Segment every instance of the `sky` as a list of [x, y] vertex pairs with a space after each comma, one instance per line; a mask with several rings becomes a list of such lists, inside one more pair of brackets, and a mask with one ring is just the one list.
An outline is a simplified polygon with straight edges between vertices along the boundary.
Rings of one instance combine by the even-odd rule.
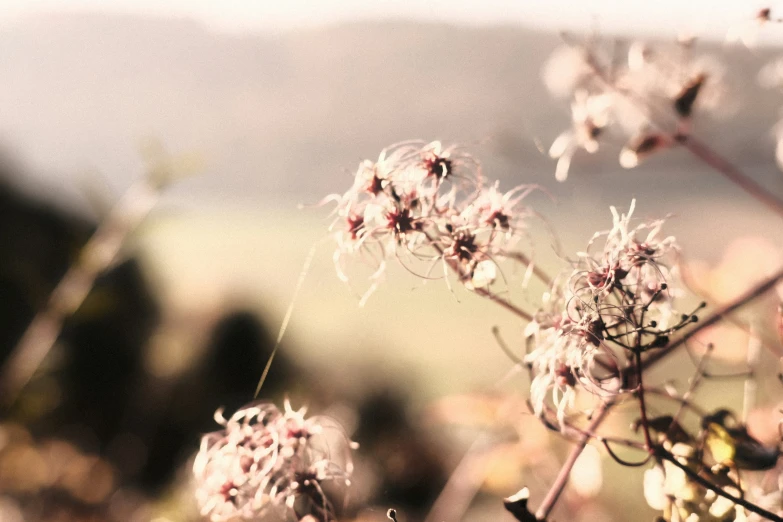
[[1, 0], [0, 22], [7, 22], [32, 14], [65, 11], [94, 11], [172, 16], [196, 18], [218, 30], [234, 32], [252, 31], [275, 32], [359, 19], [407, 18], [477, 25], [502, 23], [560, 30], [571, 30], [594, 26], [602, 31], [664, 34], [668, 32], [688, 31], [701, 36], [721, 37], [730, 26], [753, 15], [759, 8], [767, 6], [778, 7], [775, 3], [745, 0], [658, 0], [654, 2], [634, 0], [337, 0], [108, 0]]

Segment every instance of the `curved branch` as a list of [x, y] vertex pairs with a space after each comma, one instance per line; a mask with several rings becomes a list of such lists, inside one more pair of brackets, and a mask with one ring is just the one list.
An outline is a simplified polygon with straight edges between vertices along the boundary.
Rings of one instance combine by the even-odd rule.
[[680, 469], [690, 478], [695, 482], [718, 495], [727, 499], [751, 512], [755, 513], [768, 520], [775, 522], [783, 522], [783, 517], [779, 516], [760, 507], [740, 497], [737, 497], [728, 493], [718, 486], [709, 481], [687, 466], [678, 461], [672, 454], [657, 446], [655, 456], [670, 462]]

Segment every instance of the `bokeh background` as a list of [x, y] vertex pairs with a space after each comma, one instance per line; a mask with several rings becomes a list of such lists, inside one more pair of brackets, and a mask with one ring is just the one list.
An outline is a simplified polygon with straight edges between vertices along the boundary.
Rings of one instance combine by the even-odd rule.
[[[695, 277], [717, 304], [780, 266], [783, 230], [776, 217], [683, 151], [673, 150], [627, 172], [615, 161], [623, 142], [609, 143], [597, 154], [576, 156], [567, 184], [557, 184], [547, 146], [570, 123], [569, 100], [551, 96], [542, 77], [551, 54], [561, 43], [560, 30], [630, 41], [667, 42], [686, 31], [703, 38], [697, 49], [721, 59], [727, 95], [723, 110], [696, 118], [696, 133], [774, 192], [783, 195], [783, 176], [774, 163], [781, 92], [758, 86], [757, 71], [779, 55], [783, 29], [771, 28], [753, 51], [721, 42], [729, 27], [752, 17], [757, 7], [746, 2], [487, 2], [216, 2], [88, 2], [4, 0], [0, 24], [0, 355], [5, 359], [91, 233], [123, 192], [146, 173], [150, 142], [189, 164], [189, 173], [165, 189], [157, 206], [125, 242], [120, 256], [64, 328], [61, 337], [21, 396], [4, 410], [0, 436], [0, 511], [3, 520], [199, 520], [191, 496], [188, 463], [203, 433], [216, 429], [211, 413], [222, 405], [231, 410], [250, 400], [311, 247], [317, 246], [279, 355], [261, 395], [279, 401], [287, 393], [294, 402], [341, 419], [359, 443], [357, 487], [344, 517], [383, 521], [386, 507], [399, 507], [402, 521], [422, 520], [467, 447], [480, 435], [474, 475], [481, 494], [459, 517], [466, 520], [510, 519], [496, 499], [526, 485], [544, 492], [566, 448], [525, 414], [525, 378], [506, 379], [512, 365], [490, 334], [495, 325], [513, 346], [521, 346], [523, 326], [491, 304], [436, 281], [424, 284], [399, 268], [363, 308], [358, 306], [360, 292], [338, 281], [332, 264], [329, 208], [315, 205], [326, 195], [346, 191], [359, 160], [376, 157], [384, 146], [410, 138], [460, 143], [481, 161], [486, 175], [508, 188], [526, 182], [544, 187], [529, 201], [545, 217], [531, 233], [536, 260], [553, 273], [564, 265], [561, 253], [579, 251], [594, 232], [610, 226], [609, 204], [626, 208], [635, 197], [640, 217], [671, 216], [666, 229], [678, 238]], [[640, 495], [640, 476], [597, 458], [583, 465], [583, 484], [605, 487], [571, 491], [562, 506], [563, 520], [639, 520], [653, 517]], [[710, 332], [724, 364], [741, 362], [747, 335], [725, 329]], [[741, 383], [706, 385], [706, 403], [741, 405]], [[780, 392], [772, 384], [761, 389], [758, 418], [771, 418]], [[774, 304], [772, 296], [753, 312], [763, 319], [760, 333], [780, 354], [780, 346], [766, 322]], [[532, 311], [542, 290], [534, 286], [514, 292]], [[660, 374], [661, 379], [689, 377], [687, 364]], [[775, 380], [776, 357], [770, 352], [767, 376]]]

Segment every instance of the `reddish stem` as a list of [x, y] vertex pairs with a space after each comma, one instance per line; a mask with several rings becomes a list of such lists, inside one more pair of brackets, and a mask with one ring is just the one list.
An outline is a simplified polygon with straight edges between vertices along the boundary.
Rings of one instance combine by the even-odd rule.
[[636, 351], [635, 355], [636, 363], [636, 370], [638, 382], [637, 394], [640, 406], [641, 422], [643, 429], [645, 441], [645, 446], [648, 451], [653, 447], [649, 431], [649, 427], [644, 394], [644, 387], [642, 379], [643, 369], [642, 360], [640, 351]]
[[692, 154], [734, 183], [767, 207], [774, 212], [783, 217], [783, 200], [775, 196], [754, 180], [746, 175], [734, 165], [705, 144], [692, 136], [688, 136], [681, 144]]
[[770, 277], [757, 285], [733, 301], [717, 309], [709, 316], [701, 320], [696, 326], [661, 350], [652, 353], [642, 362], [642, 369], [646, 370], [653, 366], [677, 348], [686, 342], [700, 331], [718, 322], [725, 316], [735, 311], [751, 301], [759, 297], [771, 289], [783, 279], [783, 268]]
[[602, 404], [596, 411], [584, 434], [580, 436], [560, 470], [555, 480], [536, 513], [536, 518], [540, 520], [544, 520], [548, 517], [566, 485], [571, 471], [577, 459], [585, 447], [590, 438], [590, 432], [594, 432], [603, 421], [615, 402], [611, 401]]
[[[687, 333], [664, 348], [652, 354], [645, 359], [637, 360], [637, 364], [640, 374], [662, 360], [676, 349], [701, 330], [718, 322], [726, 315], [738, 309], [773, 288], [783, 277], [783, 268], [773, 275], [730, 303], [720, 308], [703, 320]], [[591, 436], [604, 420], [610, 409], [614, 406], [614, 402], [608, 402], [601, 405], [588, 427], [578, 440], [576, 445], [572, 450], [537, 512], [536, 517], [541, 520], [545, 519], [550, 513], [567, 483], [570, 472], [576, 460], [583, 450]], [[694, 479], [705, 487], [712, 489], [718, 494], [725, 497], [750, 510], [777, 522], [783, 522], [781, 518], [771, 514], [743, 500], [738, 501], [732, 496], [714, 487], [707, 481], [694, 472], [690, 472]], [[649, 438], [646, 439], [647, 447], [651, 448]]]
[[[476, 288], [472, 290], [477, 294], [492, 300], [524, 320], [529, 321], [533, 321], [533, 316], [508, 300], [497, 295], [484, 288]], [[465, 274], [457, 262], [451, 259], [445, 259], [443, 250], [427, 233], [427, 236], [430, 240], [431, 245], [446, 262], [450, 269], [455, 272], [461, 281], [465, 279]]]

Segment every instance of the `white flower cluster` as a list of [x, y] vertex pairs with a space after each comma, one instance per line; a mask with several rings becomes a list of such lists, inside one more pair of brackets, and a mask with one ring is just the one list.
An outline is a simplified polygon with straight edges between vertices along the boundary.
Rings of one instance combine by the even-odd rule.
[[337, 219], [333, 225], [337, 244], [334, 258], [339, 277], [347, 281], [345, 259], [361, 257], [372, 266], [372, 285], [365, 298], [374, 290], [385, 269], [387, 259], [395, 258], [413, 272], [422, 262], [426, 273], [417, 273], [428, 279], [433, 268], [440, 261], [445, 269], [453, 269], [461, 282], [470, 288], [485, 288], [497, 278], [496, 260], [503, 258], [522, 236], [526, 219], [532, 213], [520, 203], [534, 187], [522, 186], [502, 193], [497, 184], [485, 185], [478, 164], [473, 158], [454, 147], [444, 148], [438, 141], [426, 144], [415, 142], [396, 145], [382, 151], [376, 162], [366, 160], [360, 164], [352, 188], [345, 193], [327, 198], [337, 202]]
[[[549, 391], [562, 430], [567, 412], [573, 408], [577, 389], [582, 388], [599, 398], [622, 393], [622, 374], [634, 363], [633, 356], [644, 351], [665, 346], [669, 334], [692, 321], [692, 316], [681, 316], [674, 320], [672, 280], [676, 280], [676, 267], [672, 265], [677, 248], [673, 237], [659, 238], [662, 220], [632, 226], [633, 201], [629, 213], [621, 214], [611, 207], [614, 221], [612, 230], [598, 233], [591, 239], [587, 251], [579, 253], [575, 268], [569, 277], [556, 282], [551, 291], [544, 296], [544, 306], [524, 331], [530, 347], [525, 361], [532, 370], [531, 401], [535, 413], [542, 417], [549, 407]], [[605, 238], [601, 251], [593, 252], [599, 238]]]
[[572, 96], [571, 112], [572, 118], [571, 127], [559, 135], [552, 144], [548, 155], [557, 160], [556, 179], [565, 182], [574, 156], [580, 149], [591, 154], [597, 152], [604, 137], [612, 132], [627, 142], [619, 154], [619, 164], [625, 168], [634, 168], [648, 155], [686, 140], [691, 131], [693, 117], [696, 112], [709, 112], [715, 115], [727, 115], [734, 109], [729, 102], [725, 67], [716, 59], [708, 55], [694, 54], [694, 38], [682, 38], [673, 46], [652, 46], [637, 41], [628, 46], [626, 64], [616, 58], [616, 45], [607, 53], [594, 41], [574, 43], [554, 53], [544, 68], [544, 81], [556, 97], [568, 93]]
[[[238, 519], [258, 519], [270, 513], [276, 513], [287, 519], [292, 516], [298, 520], [308, 515], [316, 515], [318, 520], [332, 520], [333, 509], [322, 486], [326, 482], [336, 481], [348, 485], [352, 470], [350, 451], [356, 445], [348, 440], [336, 424], [327, 434], [328, 419], [316, 417], [305, 419], [305, 409], [293, 410], [287, 400], [283, 412], [270, 403], [254, 403], [241, 408], [227, 421], [219, 409], [214, 417], [225, 429], [203, 436], [193, 469], [197, 484], [196, 498], [202, 514], [214, 522]], [[342, 455], [333, 455], [329, 447], [341, 448]], [[338, 443], [327, 438], [336, 434]]]
[[[629, 312], [644, 312], [642, 317], [655, 322], [658, 329], [666, 329], [673, 314], [672, 299], [677, 293], [675, 282], [678, 278], [676, 259], [679, 249], [673, 236], [659, 237], [664, 223], [662, 219], [641, 223], [635, 227], [630, 226], [635, 206], [633, 199], [627, 214], [620, 214], [615, 207], [610, 207], [613, 218], [613, 227], [609, 231], [596, 233], [588, 244], [587, 250], [577, 254], [579, 261], [570, 281], [570, 292], [574, 299], [569, 305], [579, 308], [583, 315], [591, 313], [603, 316], [614, 316], [614, 321], [634, 322]], [[606, 238], [599, 252], [594, 252], [596, 242], [602, 238]]]

